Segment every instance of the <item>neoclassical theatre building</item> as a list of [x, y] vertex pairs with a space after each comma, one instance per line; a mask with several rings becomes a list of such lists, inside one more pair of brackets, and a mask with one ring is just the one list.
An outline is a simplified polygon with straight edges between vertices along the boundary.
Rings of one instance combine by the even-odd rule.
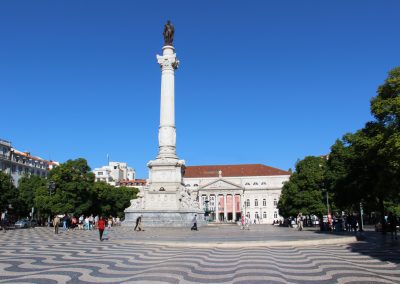
[[282, 170], [261, 164], [244, 164], [240, 165], [221, 165], [199, 166], [187, 166], [185, 170], [184, 179], [185, 186], [193, 194], [198, 194], [200, 202], [204, 209], [210, 212], [209, 219], [218, 222], [232, 222], [240, 220], [242, 214], [248, 217], [252, 222], [263, 223], [272, 223], [280, 219], [279, 212], [277, 208], [277, 204], [280, 196], [283, 184], [289, 180], [290, 172]]

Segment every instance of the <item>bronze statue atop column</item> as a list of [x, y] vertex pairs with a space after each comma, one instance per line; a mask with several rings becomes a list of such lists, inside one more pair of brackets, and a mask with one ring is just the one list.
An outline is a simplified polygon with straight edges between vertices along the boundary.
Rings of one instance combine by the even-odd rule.
[[164, 37], [164, 46], [168, 46], [166, 45], [172, 46], [173, 44], [174, 31], [174, 27], [171, 23], [170, 20], [168, 20], [164, 27], [163, 35]]

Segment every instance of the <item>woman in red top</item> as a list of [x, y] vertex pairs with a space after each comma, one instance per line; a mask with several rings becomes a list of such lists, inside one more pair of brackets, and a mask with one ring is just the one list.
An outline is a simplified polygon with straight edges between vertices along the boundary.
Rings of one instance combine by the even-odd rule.
[[101, 215], [98, 222], [98, 228], [100, 237], [100, 241], [104, 240], [102, 238], [102, 237], [105, 227], [105, 221]]

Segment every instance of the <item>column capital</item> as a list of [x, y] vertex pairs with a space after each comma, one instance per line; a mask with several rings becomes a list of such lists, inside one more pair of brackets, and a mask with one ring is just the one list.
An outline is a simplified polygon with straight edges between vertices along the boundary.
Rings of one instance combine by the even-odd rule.
[[157, 55], [157, 61], [160, 66], [162, 70], [162, 71], [167, 70], [174, 70], [178, 68], [180, 62], [179, 61], [176, 57], [176, 54], [174, 53], [172, 54], [165, 54], [161, 56], [159, 55]]

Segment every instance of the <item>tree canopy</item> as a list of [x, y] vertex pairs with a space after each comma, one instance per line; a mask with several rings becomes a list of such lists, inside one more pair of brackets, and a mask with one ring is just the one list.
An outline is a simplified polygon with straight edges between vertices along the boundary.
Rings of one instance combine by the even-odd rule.
[[[47, 179], [33, 175], [22, 177], [19, 183], [18, 189], [9, 185], [10, 177], [0, 171], [0, 186], [5, 188], [5, 194], [0, 195], [4, 200], [5, 204], [15, 196], [14, 204], [18, 204], [19, 212], [22, 216], [26, 216], [30, 211], [33, 206], [37, 215], [42, 216], [47, 216], [50, 214], [73, 214], [77, 215], [84, 214], [100, 214], [106, 216], [118, 216], [123, 217], [123, 210], [130, 205], [130, 200], [136, 198], [137, 188], [115, 187], [102, 182], [96, 182], [93, 174], [85, 159], [80, 158], [75, 160], [70, 160], [51, 170]], [[50, 184], [55, 185], [52, 189]]]
[[322, 157], [309, 156], [297, 162], [295, 171], [291, 176], [288, 182], [284, 184], [279, 202], [278, 203], [278, 208], [281, 215], [285, 217], [296, 216], [300, 212], [304, 215], [314, 215], [321, 216], [328, 211], [324, 202], [324, 177], [326, 160]]

